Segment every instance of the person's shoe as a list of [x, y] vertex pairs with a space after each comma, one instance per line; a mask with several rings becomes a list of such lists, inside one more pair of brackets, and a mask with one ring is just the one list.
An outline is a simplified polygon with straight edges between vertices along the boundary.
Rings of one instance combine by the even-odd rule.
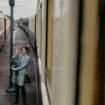
[[18, 101], [15, 101], [10, 104], [18, 104]]

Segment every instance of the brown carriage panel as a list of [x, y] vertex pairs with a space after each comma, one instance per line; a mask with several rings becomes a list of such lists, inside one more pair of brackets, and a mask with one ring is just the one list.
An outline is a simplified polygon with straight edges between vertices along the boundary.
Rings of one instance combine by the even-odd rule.
[[6, 24], [6, 19], [4, 17], [4, 40], [6, 40], [6, 27], [7, 29]]

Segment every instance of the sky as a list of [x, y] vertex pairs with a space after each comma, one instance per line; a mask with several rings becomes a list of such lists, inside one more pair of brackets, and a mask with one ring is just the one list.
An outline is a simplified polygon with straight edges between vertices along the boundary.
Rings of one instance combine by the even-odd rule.
[[[17, 19], [21, 17], [24, 18], [25, 17], [29, 17], [35, 15], [37, 3], [38, 0], [15, 0], [14, 13], [14, 19]], [[2, 12], [8, 15], [10, 15], [10, 7], [8, 2], [10, 1], [8, 0], [0, 0], [0, 11], [4, 11]]]

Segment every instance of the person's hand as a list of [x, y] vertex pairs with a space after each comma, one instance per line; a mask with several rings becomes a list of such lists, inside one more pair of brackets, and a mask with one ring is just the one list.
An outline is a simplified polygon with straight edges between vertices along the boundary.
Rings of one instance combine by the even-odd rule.
[[15, 71], [15, 70], [12, 66], [12, 70]]

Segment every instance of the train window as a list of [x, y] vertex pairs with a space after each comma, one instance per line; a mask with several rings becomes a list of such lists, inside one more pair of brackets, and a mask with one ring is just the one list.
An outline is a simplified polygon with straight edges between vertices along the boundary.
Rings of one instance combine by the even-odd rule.
[[41, 52], [42, 40], [42, 7], [38, 12], [37, 14], [36, 21], [37, 28], [36, 33], [37, 37], [36, 35], [38, 42], [37, 40], [38, 44], [37, 42], [38, 48], [38, 52], [39, 58], [41, 58], [42, 50]]

